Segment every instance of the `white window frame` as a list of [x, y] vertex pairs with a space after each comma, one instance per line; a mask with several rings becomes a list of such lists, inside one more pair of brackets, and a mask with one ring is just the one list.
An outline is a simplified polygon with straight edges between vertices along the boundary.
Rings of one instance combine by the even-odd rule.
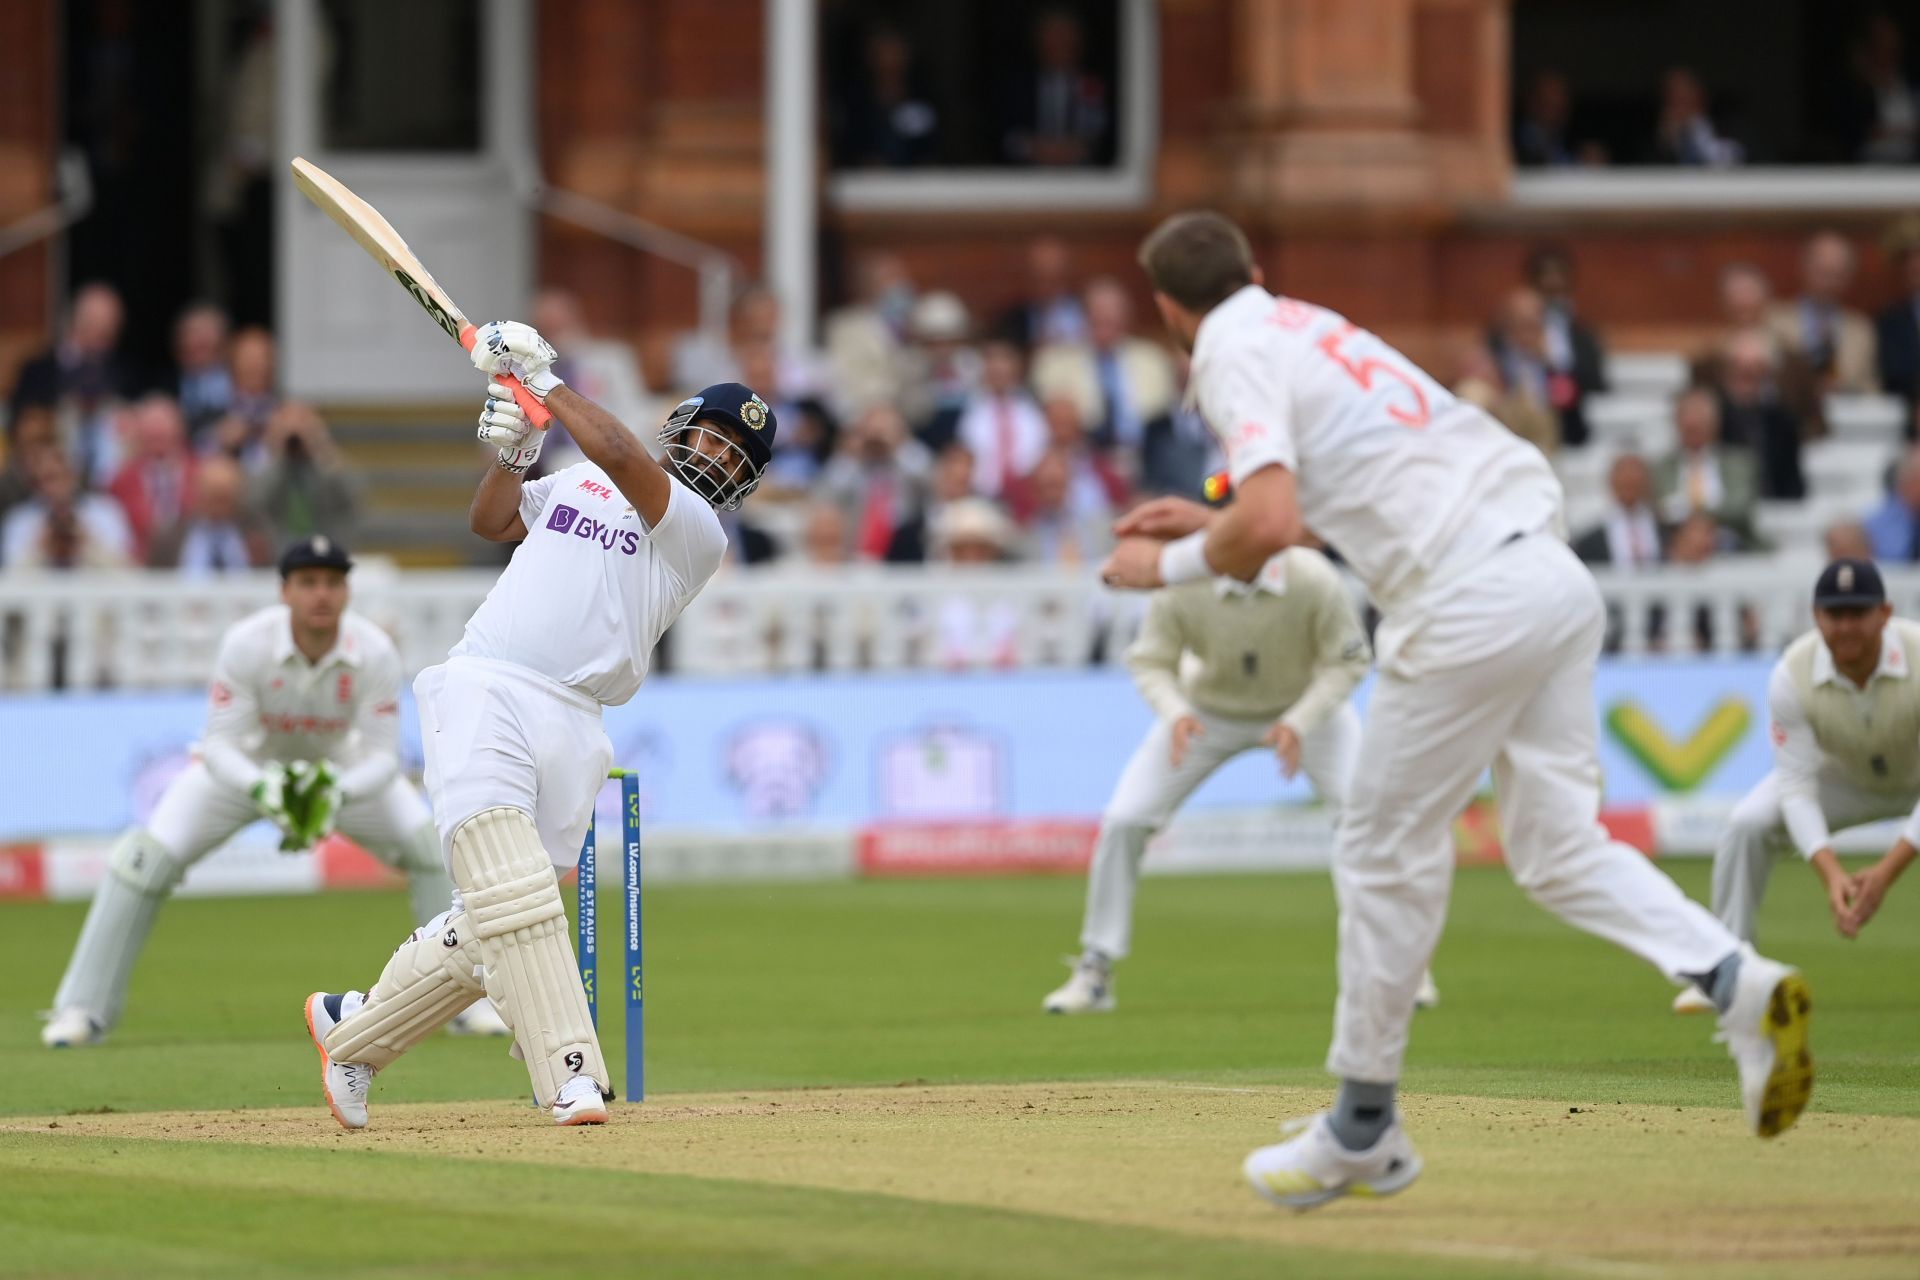
[[829, 202], [842, 212], [987, 212], [1040, 209], [1130, 209], [1145, 206], [1151, 199], [1159, 129], [1158, 20], [1156, 0], [1119, 0], [1118, 96], [1121, 103], [1115, 165], [1095, 171], [977, 167], [930, 168], [899, 171], [849, 171], [832, 173], [825, 186]]
[[1723, 169], [1634, 167], [1515, 170], [1509, 204], [1518, 209], [1559, 212], [1764, 210], [1842, 213], [1905, 210], [1920, 206], [1920, 167], [1822, 166], [1758, 166]]

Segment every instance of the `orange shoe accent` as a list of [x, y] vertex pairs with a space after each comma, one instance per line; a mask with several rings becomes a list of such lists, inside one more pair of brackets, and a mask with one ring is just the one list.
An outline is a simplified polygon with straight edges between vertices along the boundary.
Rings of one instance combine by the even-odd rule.
[[354, 1127], [348, 1124], [337, 1107], [328, 1083], [328, 1077], [331, 1061], [320, 1036], [315, 1029], [314, 1014], [314, 1003], [324, 998], [325, 993], [317, 992], [310, 995], [304, 1007], [305, 1022], [311, 1039], [320, 1057], [323, 1094], [326, 1098], [330, 1112], [338, 1124], [344, 1129], [353, 1131]]

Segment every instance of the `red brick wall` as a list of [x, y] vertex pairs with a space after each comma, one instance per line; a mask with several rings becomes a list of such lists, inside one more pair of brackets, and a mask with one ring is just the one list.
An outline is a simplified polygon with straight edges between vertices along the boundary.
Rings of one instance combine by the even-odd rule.
[[[54, 149], [56, 86], [54, 0], [0, 0], [0, 48], [6, 51], [0, 82], [0, 225], [7, 225], [45, 205], [51, 197], [51, 172]], [[0, 257], [0, 388], [11, 386], [18, 362], [46, 341], [49, 258], [43, 246]]]

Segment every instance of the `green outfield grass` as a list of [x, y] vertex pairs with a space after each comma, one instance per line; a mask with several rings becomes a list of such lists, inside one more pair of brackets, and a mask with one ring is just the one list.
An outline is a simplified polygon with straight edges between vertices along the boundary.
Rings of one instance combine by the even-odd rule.
[[[37, 1028], [83, 914], [81, 905], [0, 906], [0, 1115], [46, 1118], [0, 1133], [0, 1275], [576, 1274], [594, 1262], [662, 1275], [1258, 1275], [1415, 1276], [1562, 1273], [1550, 1251], [1386, 1247], [1392, 1258], [1366, 1254], [1365, 1213], [1402, 1223], [1445, 1202], [1439, 1172], [1393, 1203], [1345, 1206], [1354, 1239], [1248, 1237], [1236, 1227], [1186, 1233], [1177, 1221], [1089, 1221], [1092, 1210], [1050, 1214], [876, 1192], [892, 1183], [752, 1175], [754, 1163], [663, 1165], [653, 1143], [675, 1143], [674, 1094], [833, 1086], [1148, 1081], [1246, 1090], [1251, 1110], [1212, 1117], [1219, 1140], [1269, 1141], [1265, 1124], [1318, 1097], [1333, 994], [1331, 890], [1322, 875], [1156, 879], [1144, 884], [1135, 954], [1119, 975], [1120, 1013], [1103, 1019], [1048, 1019], [1036, 1012], [1077, 932], [1080, 882], [1043, 879], [660, 888], [647, 891], [649, 1084], [662, 1098], [646, 1157], [587, 1172], [501, 1146], [479, 1125], [532, 1126], [532, 1109], [460, 1112], [448, 1161], [335, 1133], [319, 1101], [300, 1005], [308, 990], [368, 986], [408, 924], [398, 895], [180, 901], [169, 905], [136, 978], [127, 1018], [106, 1047], [53, 1054], [37, 1046]], [[1669, 1016], [1670, 987], [1645, 967], [1538, 912], [1497, 870], [1463, 871], [1436, 966], [1445, 1002], [1417, 1023], [1405, 1089], [1499, 1117], [1625, 1107], [1607, 1177], [1645, 1161], [1707, 1160], [1657, 1132], [1659, 1109], [1728, 1131], [1736, 1101], [1731, 1070], [1706, 1021]], [[1766, 949], [1805, 968], [1815, 992], [1819, 1115], [1920, 1117], [1920, 883], [1903, 884], [1860, 943], [1834, 936], [1812, 877], [1783, 865], [1762, 924]], [[496, 1043], [438, 1039], [424, 1045], [375, 1084], [375, 1117], [396, 1104], [524, 1098], [527, 1077]], [[305, 1108], [328, 1145], [310, 1150], [234, 1141], [253, 1121], [232, 1113], [176, 1125], [158, 1138], [95, 1115], [46, 1132], [68, 1113]], [[1166, 1094], [1125, 1096], [1176, 1151], [1183, 1131]], [[488, 1203], [515, 1200], [566, 1229], [505, 1231]], [[1792, 1204], [1791, 1166], [1783, 1161], [1741, 1175], [1782, 1180], [1754, 1191]], [[344, 1259], [327, 1251], [342, 1220], [375, 1251]], [[618, 1080], [618, 1001], [606, 1001], [603, 1028]], [[1899, 1249], [1844, 1250], [1866, 1275]], [[1705, 865], [1677, 864], [1684, 887], [1704, 894]], [[1224, 1159], [1217, 1194], [1237, 1207], [1242, 1196]], [[1602, 1178], [1582, 1203], [1605, 1214], [1612, 1190]], [[417, 1130], [454, 1113], [400, 1109]], [[1920, 1189], [1908, 1176], [1906, 1223], [1920, 1222]], [[298, 1115], [274, 1117], [276, 1140], [304, 1126]], [[831, 1140], [811, 1144], [822, 1162], [836, 1158]]]

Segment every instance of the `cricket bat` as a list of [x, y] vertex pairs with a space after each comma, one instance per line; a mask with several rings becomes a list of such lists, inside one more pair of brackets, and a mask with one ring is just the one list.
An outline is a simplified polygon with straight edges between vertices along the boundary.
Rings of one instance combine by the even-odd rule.
[[[476, 340], [476, 330], [388, 221], [371, 205], [333, 177], [303, 158], [295, 158], [290, 162], [296, 187], [354, 240], [424, 308], [437, 325], [464, 348], [471, 350]], [[544, 430], [552, 417], [548, 410], [514, 377], [502, 374], [498, 379], [510, 387], [517, 402], [533, 425]]]

